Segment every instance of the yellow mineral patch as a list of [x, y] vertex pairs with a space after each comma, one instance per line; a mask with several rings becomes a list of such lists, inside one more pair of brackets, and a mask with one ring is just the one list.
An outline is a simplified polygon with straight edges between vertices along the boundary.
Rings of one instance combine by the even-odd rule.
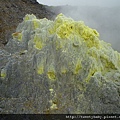
[[94, 29], [92, 29], [85, 25], [84, 22], [81, 21], [77, 22], [76, 22], [69, 18], [65, 19], [65, 16], [61, 14], [59, 14], [56, 18], [54, 24], [54, 26], [53, 27], [49, 29], [50, 34], [52, 34], [56, 33], [58, 37], [59, 38], [64, 39], [68, 39], [72, 36], [76, 35], [80, 37], [80, 38], [82, 37], [85, 41], [87, 46], [90, 47], [94, 46], [98, 48], [99, 48], [99, 40], [96, 39], [99, 37], [99, 33]]
[[55, 22], [55, 23], [52, 29], [51, 29], [48, 31], [52, 34], [56, 32], [59, 38], [65, 39], [63, 38], [69, 38], [69, 36], [73, 33], [74, 29], [74, 21], [71, 19], [67, 20], [67, 18], [65, 21], [63, 16], [62, 18], [62, 14], [59, 14], [56, 19]]
[[34, 28], [36, 29], [40, 27], [40, 20], [36, 19], [33, 20]]
[[20, 32], [16, 32], [12, 34], [13, 38], [18, 40], [21, 41], [22, 41], [22, 33]]
[[56, 104], [53, 103], [50, 108], [52, 110], [58, 109]]
[[48, 102], [51, 104], [50, 108], [51, 110], [55, 110], [58, 109], [57, 104], [56, 104], [51, 100]]
[[53, 71], [48, 71], [48, 73], [47, 74], [49, 79], [54, 81], [56, 78], [55, 72]]
[[34, 38], [35, 48], [39, 49], [40, 51], [42, 49], [44, 45], [42, 40], [40, 36], [39, 35], [35, 35]]
[[57, 31], [57, 35], [61, 38], [63, 38], [61, 39], [67, 38], [71, 35], [73, 31], [73, 26], [74, 28], [73, 24], [66, 21], [64, 22], [63, 23], [61, 26], [60, 25]]
[[56, 79], [56, 75], [54, 63], [55, 62], [51, 63], [50, 63], [47, 69], [47, 75], [48, 77], [51, 81], [55, 81]]
[[81, 69], [82, 69], [81, 61], [78, 60], [76, 65], [75, 68], [74, 74], [78, 74], [80, 70]]
[[5, 78], [6, 76], [6, 70], [2, 69], [1, 72], [0, 76], [1, 78]]
[[43, 74], [44, 72], [44, 66], [42, 65], [38, 67], [37, 72], [39, 74]]

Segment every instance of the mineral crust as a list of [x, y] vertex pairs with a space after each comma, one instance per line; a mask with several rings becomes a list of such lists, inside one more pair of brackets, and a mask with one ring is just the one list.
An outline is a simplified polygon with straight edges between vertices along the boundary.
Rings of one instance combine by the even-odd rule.
[[4, 50], [0, 51], [0, 106], [0, 113], [46, 113], [51, 114], [55, 113], [78, 114], [120, 114], [120, 53], [113, 50], [110, 44], [103, 41], [99, 39], [99, 34], [96, 30], [89, 27], [85, 25], [83, 21], [76, 21], [61, 14], [56, 17], [54, 21], [51, 21], [45, 18], [43, 19], [37, 19], [36, 16], [27, 14], [24, 18], [22, 23], [19, 24], [17, 28], [15, 33], [12, 34], [13, 38], [9, 41]]

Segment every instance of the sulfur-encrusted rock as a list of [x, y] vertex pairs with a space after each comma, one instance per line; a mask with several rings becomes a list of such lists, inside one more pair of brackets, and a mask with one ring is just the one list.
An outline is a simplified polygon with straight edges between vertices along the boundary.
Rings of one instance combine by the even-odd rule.
[[12, 34], [13, 39], [9, 40], [5, 50], [0, 50], [0, 65], [1, 69], [0, 88], [0, 108], [1, 113], [67, 113], [92, 114], [105, 114], [120, 113], [120, 53], [113, 50], [109, 44], [99, 39], [99, 33], [94, 29], [92, 29], [87, 26], [81, 21], [74, 21], [73, 19], [65, 17], [63, 14], [59, 14], [53, 22], [45, 18], [43, 19], [38, 19], [33, 15], [26, 15], [22, 23], [20, 23], [16, 30], [16, 32]]

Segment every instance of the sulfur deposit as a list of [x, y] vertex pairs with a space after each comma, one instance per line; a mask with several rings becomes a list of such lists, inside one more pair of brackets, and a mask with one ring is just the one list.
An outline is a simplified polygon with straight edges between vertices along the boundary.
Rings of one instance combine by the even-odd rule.
[[6, 46], [6, 50], [1, 50], [0, 53], [1, 80], [0, 91], [0, 107], [1, 113], [48, 113], [50, 114], [55, 113], [94, 114], [105, 114], [120, 113], [120, 53], [112, 49], [110, 44], [103, 41], [99, 39], [99, 34], [96, 30], [89, 27], [85, 25], [83, 21], [76, 21], [63, 15], [64, 14], [59, 14], [53, 22], [45, 18], [43, 19], [38, 19], [33, 15], [25, 15], [23, 22], [18, 25], [16, 32], [12, 34], [13, 37]]

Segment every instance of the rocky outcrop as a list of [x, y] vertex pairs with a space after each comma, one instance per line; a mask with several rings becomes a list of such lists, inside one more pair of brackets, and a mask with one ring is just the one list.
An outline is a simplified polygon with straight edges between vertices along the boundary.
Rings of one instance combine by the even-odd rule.
[[23, 18], [26, 14], [34, 14], [39, 18], [43, 18], [45, 17], [49, 19], [52, 19], [53, 15], [55, 15], [55, 13], [48, 10], [47, 9], [48, 6], [43, 6], [45, 5], [40, 4], [35, 0], [0, 0], [0, 47], [2, 47], [3, 48], [11, 37], [11, 34], [16, 31], [15, 30], [19, 23], [22, 22]]
[[50, 114], [57, 113], [64, 113], [69, 114], [73, 113], [86, 114], [120, 114], [120, 53], [114, 51], [109, 44], [99, 39], [99, 33], [94, 29], [92, 29], [85, 25], [84, 22], [80, 21], [77, 22], [70, 18], [68, 18], [61, 14], [59, 14], [53, 22], [45, 18], [43, 19], [38, 19], [33, 15], [25, 15], [23, 22], [18, 25], [16, 32], [12, 34], [13, 38], [14, 39], [10, 39], [4, 50], [0, 50], [0, 56], [1, 60], [0, 65], [1, 69], [0, 88], [0, 113], [46, 113]]

